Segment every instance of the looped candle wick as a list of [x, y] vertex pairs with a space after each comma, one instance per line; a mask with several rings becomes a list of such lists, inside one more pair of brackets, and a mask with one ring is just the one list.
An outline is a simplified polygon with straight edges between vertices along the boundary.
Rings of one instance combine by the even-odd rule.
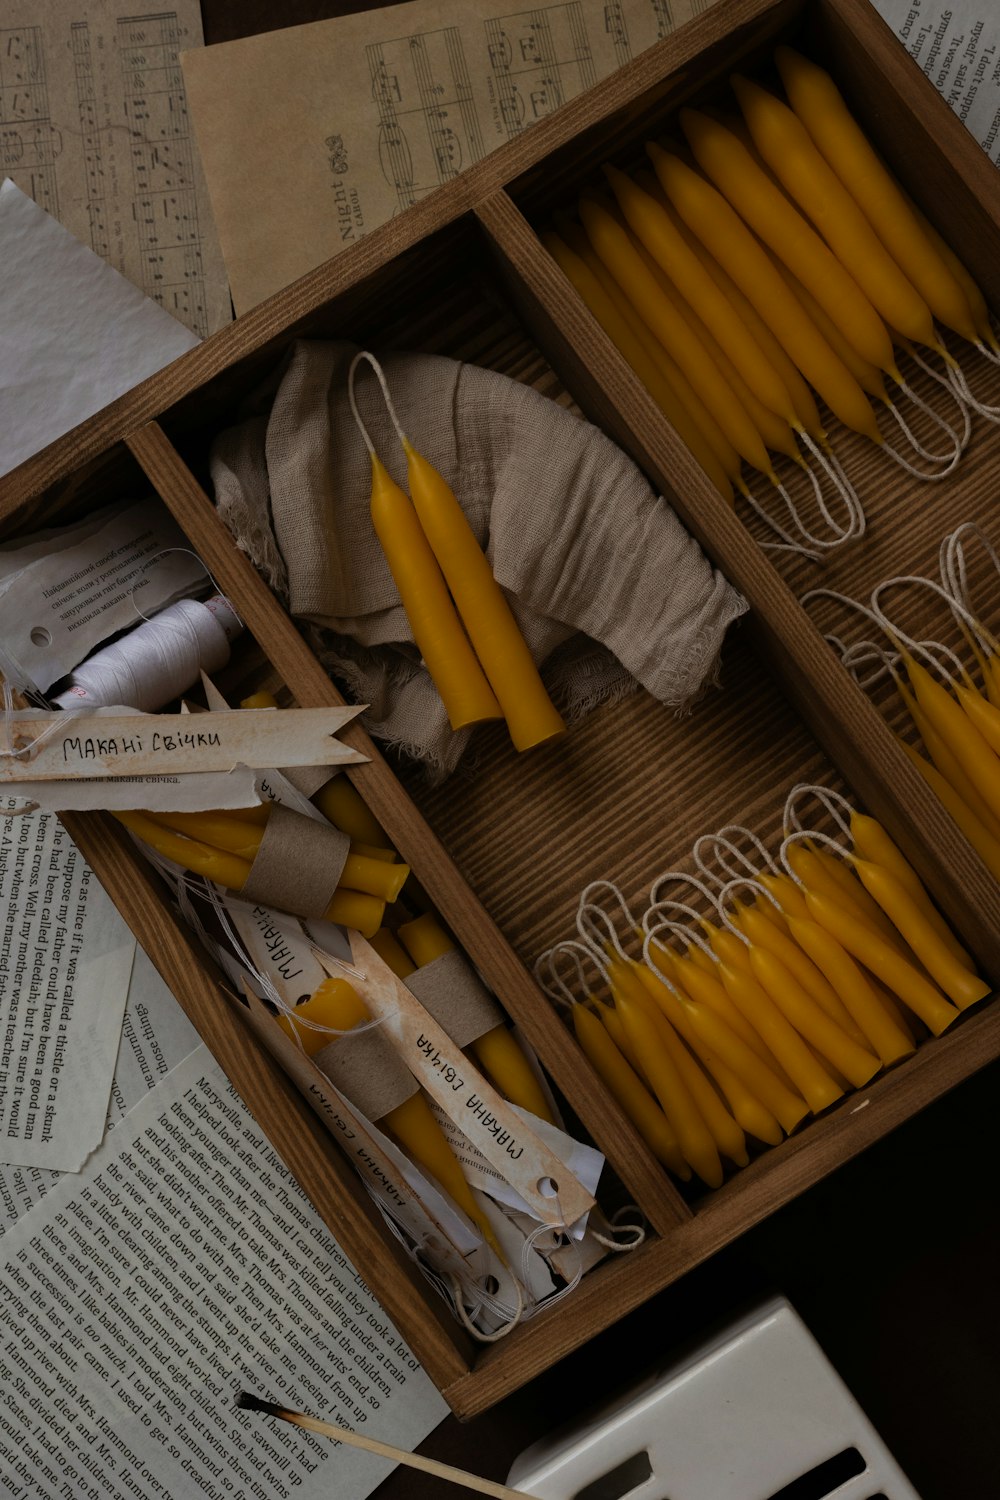
[[370, 457], [377, 457], [372, 441], [358, 409], [355, 392], [356, 373], [361, 362], [368, 362], [379, 383], [389, 416], [399, 439], [405, 449], [408, 445], [408, 441], [401, 427], [389, 390], [387, 381], [381, 365], [375, 356], [369, 351], [363, 350], [354, 356], [349, 367], [347, 381], [349, 406]]

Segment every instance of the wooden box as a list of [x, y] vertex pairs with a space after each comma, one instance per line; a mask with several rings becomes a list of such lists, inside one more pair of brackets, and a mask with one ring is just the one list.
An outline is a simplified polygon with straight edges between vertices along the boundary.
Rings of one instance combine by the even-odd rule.
[[791, 783], [832, 774], [889, 826], [992, 981], [1000, 981], [1000, 890], [901, 752], [888, 727], [834, 657], [796, 598], [811, 580], [858, 593], [886, 574], [930, 569], [940, 537], [961, 519], [988, 520], [1000, 469], [1000, 433], [983, 422], [956, 478], [933, 488], [888, 473], [877, 455], [839, 433], [870, 514], [870, 534], [823, 568], [775, 565], [709, 483], [540, 245], [534, 231], [610, 158], [628, 163], [681, 102], [710, 93], [736, 64], [748, 70], [781, 38], [798, 39], [830, 67], [891, 165], [1000, 308], [1000, 190], [994, 169], [864, 0], [722, 0], [715, 8], [407, 212], [224, 330], [0, 481], [3, 535], [34, 529], [153, 486], [253, 632], [239, 668], [245, 682], [279, 684], [303, 707], [340, 701], [324, 670], [219, 521], [206, 493], [208, 444], [294, 338], [344, 336], [372, 346], [432, 350], [492, 366], [579, 407], [630, 452], [751, 605], [752, 617], [727, 643], [722, 687], [681, 720], [644, 695], [598, 711], [556, 748], [520, 759], [488, 730], [475, 778], [430, 793], [408, 772], [409, 792], [360, 730], [349, 737], [373, 757], [350, 776], [536, 1051], [580, 1122], [605, 1153], [625, 1197], [641, 1206], [651, 1228], [646, 1245], [597, 1267], [569, 1297], [495, 1346], [476, 1348], [399, 1251], [327, 1134], [237, 1016], [212, 968], [114, 822], [102, 815], [66, 816], [65, 823], [272, 1141], [459, 1416], [481, 1412], [712, 1253], [1000, 1053], [1000, 1007], [989, 1002], [910, 1060], [694, 1202], [677, 1192], [593, 1074], [527, 970], [539, 950], [569, 935], [576, 894], [591, 879], [609, 875], [634, 896], [687, 853], [695, 836], [736, 820], [771, 834]]

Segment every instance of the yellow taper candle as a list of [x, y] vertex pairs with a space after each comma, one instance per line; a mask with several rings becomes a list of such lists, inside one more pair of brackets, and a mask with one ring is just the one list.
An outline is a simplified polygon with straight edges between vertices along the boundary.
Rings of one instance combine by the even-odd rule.
[[[486, 1032], [472, 1042], [468, 1049], [502, 1095], [511, 1102], [550, 1124], [556, 1124], [551, 1110], [536, 1076], [512, 1032], [507, 1026], [500, 1024]], [[454, 949], [456, 945], [432, 913], [427, 913], [399, 927], [398, 936], [414, 963], [420, 968]]]
[[[476, 1203], [459, 1163], [422, 1093], [417, 1088], [412, 1096], [382, 1117], [381, 1124], [395, 1135], [410, 1155], [436, 1179], [481, 1231], [489, 1244], [502, 1255], [488, 1219]], [[290, 1016], [278, 1016], [278, 1024], [291, 1036], [299, 1038], [308, 1055], [313, 1056], [323, 1048], [372, 1018], [362, 999], [347, 981], [329, 978]], [[303, 1018], [332, 1030], [322, 1031], [295, 1024]]]
[[453, 730], [501, 717], [501, 710], [455, 608], [439, 562], [413, 505], [373, 452], [371, 456], [372, 484], [370, 508], [372, 523], [395, 582], [416, 643], [444, 705]]

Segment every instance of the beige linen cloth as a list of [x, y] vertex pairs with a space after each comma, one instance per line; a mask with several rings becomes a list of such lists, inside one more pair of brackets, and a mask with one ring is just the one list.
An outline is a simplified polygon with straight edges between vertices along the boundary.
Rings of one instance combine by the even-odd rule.
[[[435, 356], [391, 353], [381, 361], [404, 432], [452, 486], [493, 568], [556, 703], [570, 721], [641, 684], [665, 704], [682, 708], [714, 674], [726, 626], [746, 610], [745, 602], [710, 564], [663, 500], [655, 496], [634, 464], [604, 434], [531, 388], [492, 371]], [[292, 347], [280, 372], [252, 405], [258, 413], [220, 435], [211, 452], [211, 470], [219, 512], [239, 543], [295, 618], [307, 624], [318, 655], [355, 700], [371, 705], [363, 719], [373, 736], [424, 762], [436, 780], [455, 769], [472, 731], [454, 734], [418, 652], [369, 517], [370, 462], [347, 403], [347, 371], [357, 347], [346, 342], [301, 341]], [[355, 380], [358, 405], [380, 458], [405, 490], [406, 463], [375, 377], [366, 363]]]

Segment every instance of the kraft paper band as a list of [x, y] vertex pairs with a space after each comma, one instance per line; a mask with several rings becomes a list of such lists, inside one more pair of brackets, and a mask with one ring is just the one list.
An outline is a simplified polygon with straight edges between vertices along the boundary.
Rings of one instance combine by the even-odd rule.
[[376, 1122], [415, 1094], [419, 1085], [380, 1027], [373, 1027], [358, 1033], [341, 1035], [313, 1056], [313, 1061], [358, 1111], [370, 1121]]
[[329, 781], [333, 773], [330, 767], [300, 767], [280, 768], [283, 776], [304, 796], [309, 799]]
[[405, 984], [460, 1050], [504, 1022], [503, 1012], [459, 950], [453, 949], [420, 968], [406, 979]]
[[262, 840], [248, 878], [239, 894], [243, 899], [306, 917], [323, 917], [342, 874], [350, 846], [349, 837], [331, 826], [311, 819], [279, 804], [272, 804]]

